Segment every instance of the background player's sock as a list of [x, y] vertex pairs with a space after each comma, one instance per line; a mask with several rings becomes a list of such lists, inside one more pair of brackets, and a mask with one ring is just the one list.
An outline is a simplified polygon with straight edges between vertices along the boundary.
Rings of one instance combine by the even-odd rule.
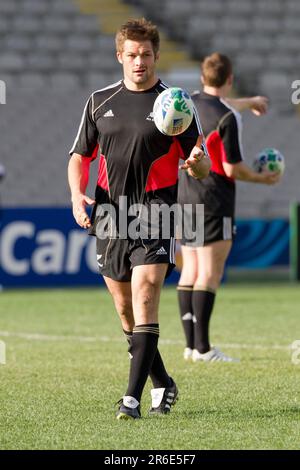
[[133, 334], [131, 340], [131, 353], [132, 357], [130, 365], [129, 382], [125, 395], [133, 397], [140, 403], [142, 392], [144, 387], [152, 365], [157, 349], [159, 334], [159, 324], [147, 324], [145, 325], [138, 325], [134, 327]]
[[193, 310], [195, 317], [196, 321], [194, 324], [194, 349], [197, 349], [201, 354], [206, 352], [210, 350], [209, 337], [209, 323], [213, 308], [216, 294], [211, 290], [207, 290], [195, 287], [193, 293], [192, 300]]
[[192, 302], [193, 290], [193, 286], [188, 286], [178, 285], [177, 287], [178, 295], [178, 299], [181, 318], [185, 336], [186, 340], [186, 347], [192, 349], [194, 348], [194, 333], [193, 310]]
[[[166, 370], [162, 359], [158, 349], [157, 350], [149, 374], [153, 384], [153, 388], [162, 388], [171, 387], [172, 381], [169, 376]], [[132, 357], [131, 351], [132, 345], [132, 337], [133, 333], [125, 330], [123, 330], [129, 345], [128, 352], [131, 359]]]

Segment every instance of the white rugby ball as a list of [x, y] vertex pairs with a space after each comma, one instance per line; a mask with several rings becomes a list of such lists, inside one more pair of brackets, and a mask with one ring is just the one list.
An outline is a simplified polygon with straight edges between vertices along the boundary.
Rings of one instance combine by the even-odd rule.
[[166, 135], [171, 136], [177, 135], [183, 133], [190, 125], [193, 119], [194, 111], [193, 101], [188, 93], [183, 89], [176, 87], [172, 87], [165, 90], [160, 94], [159, 94], [154, 103], [153, 110], [154, 121], [156, 126], [160, 132]]
[[283, 175], [285, 168], [285, 161], [284, 157], [278, 149], [272, 148], [265, 148], [256, 156], [253, 164], [254, 170], [260, 173], [264, 171], [275, 172], [279, 172]]

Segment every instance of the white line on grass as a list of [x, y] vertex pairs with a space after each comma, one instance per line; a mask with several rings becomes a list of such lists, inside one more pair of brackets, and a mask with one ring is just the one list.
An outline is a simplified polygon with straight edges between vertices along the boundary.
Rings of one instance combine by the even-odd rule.
[[[105, 336], [92, 336], [94, 337], [86, 336], [56, 335], [49, 335], [38, 333], [30, 333], [16, 332], [0, 331], [0, 337], [13, 337], [31, 341], [63, 341], [86, 342], [124, 342], [124, 339], [120, 337], [118, 338], [113, 338]], [[291, 345], [279, 345], [275, 344], [271, 345], [255, 344], [222, 343], [220, 343], [219, 346], [231, 349], [243, 349], [272, 350], [287, 350], [291, 349]], [[184, 344], [183, 340], [159, 339], [160, 344], [180, 345]]]

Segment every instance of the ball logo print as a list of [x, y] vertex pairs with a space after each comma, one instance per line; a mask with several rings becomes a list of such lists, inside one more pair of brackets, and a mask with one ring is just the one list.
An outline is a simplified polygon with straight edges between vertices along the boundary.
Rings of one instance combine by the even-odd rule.
[[253, 166], [256, 172], [260, 173], [264, 171], [275, 172], [279, 172], [283, 175], [285, 168], [285, 160], [283, 156], [280, 151], [274, 148], [266, 148], [257, 155], [254, 161]]
[[192, 121], [194, 113], [193, 104], [192, 100], [186, 91], [177, 87], [167, 89], [160, 94], [155, 101], [153, 109], [154, 122], [159, 131], [164, 134], [170, 136], [178, 135], [184, 132], [188, 128]]

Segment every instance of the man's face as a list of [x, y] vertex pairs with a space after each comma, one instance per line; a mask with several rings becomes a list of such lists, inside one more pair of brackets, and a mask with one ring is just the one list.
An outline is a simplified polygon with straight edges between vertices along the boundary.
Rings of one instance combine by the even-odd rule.
[[153, 86], [156, 80], [155, 75], [155, 66], [158, 56], [155, 56], [151, 41], [135, 41], [126, 39], [124, 43], [122, 52], [117, 52], [117, 57], [119, 61], [123, 66], [124, 77], [126, 85], [133, 89], [146, 89]]

